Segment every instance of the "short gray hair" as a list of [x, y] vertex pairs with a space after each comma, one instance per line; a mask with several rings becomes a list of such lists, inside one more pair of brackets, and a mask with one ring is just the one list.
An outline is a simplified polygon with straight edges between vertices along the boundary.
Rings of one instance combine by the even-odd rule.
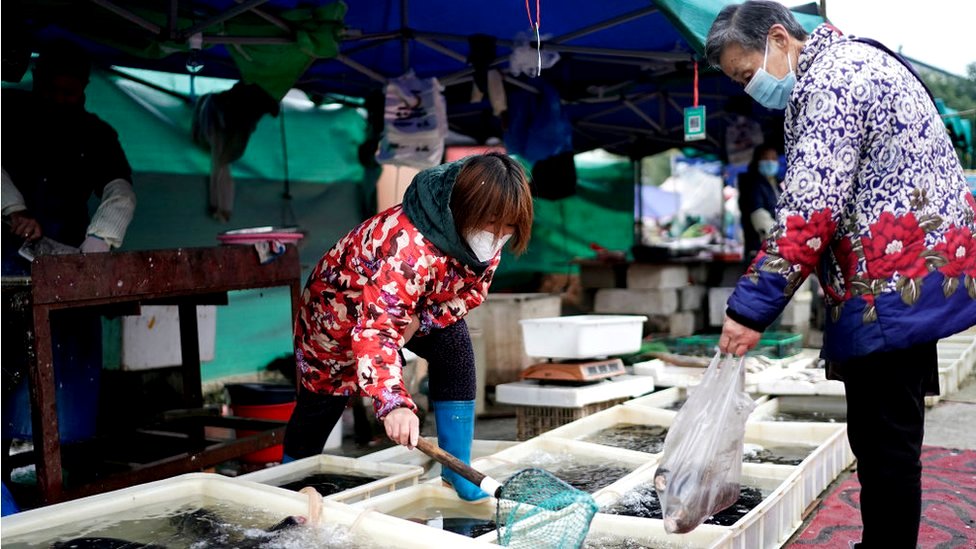
[[783, 25], [791, 36], [799, 40], [806, 40], [807, 34], [788, 8], [778, 2], [767, 0], [749, 0], [742, 4], [730, 5], [721, 10], [710, 28], [705, 45], [705, 54], [707, 63], [718, 68], [723, 50], [731, 44], [737, 44], [747, 50], [764, 51], [769, 29], [776, 23]]

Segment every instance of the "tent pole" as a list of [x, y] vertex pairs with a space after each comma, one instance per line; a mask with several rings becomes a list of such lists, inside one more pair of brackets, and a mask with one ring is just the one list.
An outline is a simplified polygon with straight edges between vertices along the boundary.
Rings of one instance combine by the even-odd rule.
[[[290, 34], [294, 33], [293, 29], [285, 21], [262, 10], [254, 8], [251, 11], [263, 19], [276, 26], [282, 30]], [[240, 4], [245, 0], [235, 0], [236, 3]]]
[[157, 35], [161, 34], [161, 28], [157, 25], [128, 10], [121, 7], [107, 0], [90, 0], [95, 4]]
[[409, 48], [409, 39], [408, 34], [409, 30], [408, 13], [408, 0], [400, 0], [400, 29], [401, 51], [402, 71], [405, 75], [410, 69]]
[[224, 12], [193, 25], [180, 34], [184, 37], [188, 37], [199, 32], [202, 32], [209, 28], [232, 18], [251, 9], [267, 2], [269, 0], [247, 0], [242, 3], [228, 9]]
[[633, 243], [635, 247], [642, 245], [643, 225], [643, 198], [642, 171], [642, 162], [638, 159], [633, 159], [634, 185], [634, 195], [637, 208], [637, 219], [634, 226]]
[[562, 43], [613, 27], [657, 12], [657, 8], [653, 6], [639, 9], [575, 31], [556, 37], [548, 42], [555, 43]]
[[167, 35], [170, 40], [174, 40], [176, 37], [176, 33], [178, 14], [178, 0], [170, 0], [168, 17], [167, 22]]
[[422, 37], [416, 37], [416, 42], [425, 46], [435, 51], [453, 59], [467, 63], [467, 58], [462, 54], [444, 46], [432, 40]]
[[334, 59], [375, 80], [384, 84], [387, 84], [387, 78], [380, 74], [349, 58], [342, 54], [338, 54]]
[[635, 114], [658, 132], [663, 134], [663, 128], [659, 125], [649, 116], [645, 113], [633, 103], [628, 100], [624, 100], [623, 104]]

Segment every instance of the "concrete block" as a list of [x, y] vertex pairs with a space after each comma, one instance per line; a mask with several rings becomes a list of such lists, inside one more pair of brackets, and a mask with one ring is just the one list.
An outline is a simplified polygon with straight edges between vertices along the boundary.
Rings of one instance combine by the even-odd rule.
[[679, 310], [683, 312], [702, 310], [705, 308], [705, 300], [706, 290], [705, 286], [693, 285], [684, 287], [679, 290]]
[[659, 290], [645, 289], [602, 289], [597, 291], [595, 298], [594, 310], [598, 313], [659, 315], [669, 315], [678, 311], [678, 292], [674, 289]]
[[811, 315], [811, 311], [812, 293], [808, 290], [795, 293], [793, 297], [787, 305], [782, 315], [781, 325], [790, 327], [803, 328], [809, 326]]
[[603, 265], [585, 264], [580, 264], [580, 283], [583, 288], [614, 288], [623, 287], [626, 278], [622, 276], [626, 265], [613, 265], [607, 264]]
[[734, 287], [716, 287], [708, 289], [709, 323], [710, 326], [721, 326], [724, 321], [726, 306], [729, 298], [734, 290]]
[[687, 267], [679, 265], [650, 265], [632, 264], [627, 271], [626, 283], [628, 289], [677, 289], [688, 285], [689, 275]]
[[693, 335], [696, 330], [696, 314], [693, 312], [680, 312], [670, 315], [669, 335], [672, 337], [685, 337]]

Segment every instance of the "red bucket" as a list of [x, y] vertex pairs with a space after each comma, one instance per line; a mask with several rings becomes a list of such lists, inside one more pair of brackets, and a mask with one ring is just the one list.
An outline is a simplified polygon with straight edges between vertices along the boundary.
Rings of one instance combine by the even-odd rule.
[[[288, 421], [297, 403], [291, 402], [282, 404], [258, 405], [237, 405], [232, 407], [233, 414], [240, 417]], [[241, 459], [248, 463], [257, 463], [280, 462], [283, 456], [283, 445], [280, 444], [244, 455]], [[237, 437], [241, 438], [255, 434], [258, 431], [237, 430]]]
[[[274, 384], [250, 383], [232, 384], [225, 386], [230, 396], [230, 405], [233, 414], [239, 417], [288, 421], [296, 405], [294, 387]], [[242, 456], [242, 460], [247, 463], [264, 463], [281, 461], [283, 456], [283, 445], [280, 444]], [[237, 430], [238, 439], [258, 433], [257, 431]]]

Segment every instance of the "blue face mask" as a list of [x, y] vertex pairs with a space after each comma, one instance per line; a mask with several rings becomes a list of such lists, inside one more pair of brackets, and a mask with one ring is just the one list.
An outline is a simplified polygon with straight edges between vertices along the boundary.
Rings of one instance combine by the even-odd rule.
[[751, 78], [744, 91], [764, 107], [771, 109], [782, 110], [786, 108], [792, 90], [796, 81], [790, 56], [787, 51], [789, 71], [782, 79], [778, 79], [765, 71], [768, 55], [768, 37], [767, 39], [763, 66]]
[[779, 170], [779, 162], [776, 160], [760, 160], [758, 163], [758, 170], [760, 174], [766, 177], [775, 177]]

